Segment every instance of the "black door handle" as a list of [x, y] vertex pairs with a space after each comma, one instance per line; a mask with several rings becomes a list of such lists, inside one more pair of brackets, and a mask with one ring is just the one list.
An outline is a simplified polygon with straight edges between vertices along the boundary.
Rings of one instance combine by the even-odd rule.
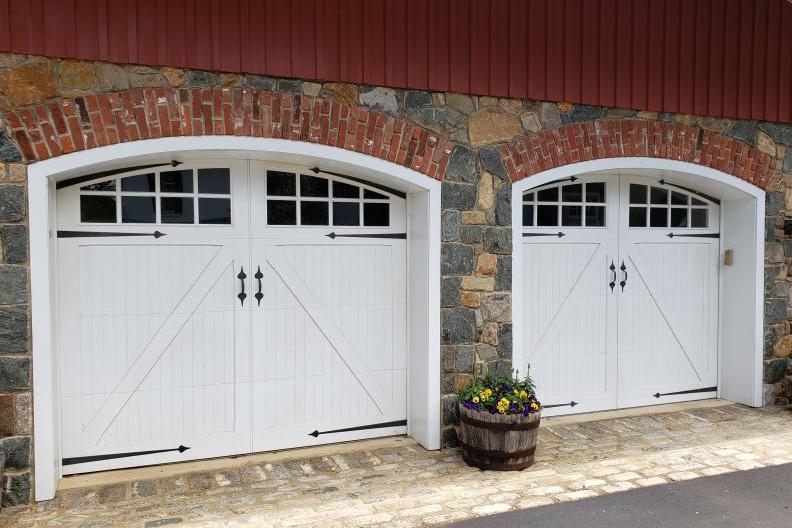
[[262, 282], [263, 274], [261, 271], [259, 266], [256, 273], [254, 274], [254, 278], [257, 279], [257, 283], [258, 289], [257, 293], [254, 296], [257, 301], [257, 306], [260, 306], [261, 301], [263, 297], [262, 288]]
[[247, 296], [245, 292], [245, 280], [247, 277], [242, 266], [239, 273], [236, 277], [240, 280], [241, 286], [241, 292], [237, 296], [240, 301], [242, 306], [244, 305], [244, 301]]
[[624, 288], [627, 282], [628, 276], [627, 269], [625, 265], [624, 261], [623, 261], [619, 269], [623, 272], [623, 278], [620, 282], [621, 290], [624, 291]]
[[615, 287], [617, 274], [616, 276], [616, 268], [614, 262], [612, 261], [609, 267], [609, 271], [610, 270], [612, 274], [612, 278], [610, 284], [609, 282], [609, 286], [613, 294], [613, 292]]

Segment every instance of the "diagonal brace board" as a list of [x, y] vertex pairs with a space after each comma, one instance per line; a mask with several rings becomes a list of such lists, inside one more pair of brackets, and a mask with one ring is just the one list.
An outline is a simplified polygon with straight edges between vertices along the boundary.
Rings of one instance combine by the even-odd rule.
[[212, 257], [193, 283], [160, 326], [107, 398], [85, 427], [84, 438], [92, 445], [98, 445], [104, 435], [119, 414], [174, 340], [179, 334], [223, 274], [233, 264], [234, 256], [228, 248], [223, 245]]
[[361, 357], [329, 314], [320, 304], [308, 287], [281, 254], [279, 248], [273, 246], [266, 260], [270, 266], [293, 295], [295, 299], [338, 355], [372, 400], [380, 413], [386, 415], [391, 412], [391, 401], [387, 394], [367, 367]]

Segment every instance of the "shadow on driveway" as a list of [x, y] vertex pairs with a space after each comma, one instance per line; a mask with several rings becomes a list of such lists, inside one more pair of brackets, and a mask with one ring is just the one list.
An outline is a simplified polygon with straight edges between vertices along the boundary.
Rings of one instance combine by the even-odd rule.
[[743, 471], [646, 488], [566, 503], [510, 512], [448, 525], [455, 528], [483, 528], [487, 527], [510, 528], [561, 528], [574, 527], [597, 528], [756, 528], [772, 527], [776, 528], [792, 526], [792, 463], [772, 467]]

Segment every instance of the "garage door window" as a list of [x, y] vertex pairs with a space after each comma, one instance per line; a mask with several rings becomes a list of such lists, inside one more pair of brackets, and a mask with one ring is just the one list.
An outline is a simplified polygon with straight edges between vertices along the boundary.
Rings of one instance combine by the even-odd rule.
[[80, 217], [82, 223], [123, 224], [231, 224], [230, 170], [226, 168], [202, 168], [165, 171], [116, 178], [82, 186], [80, 190]]
[[703, 229], [708, 227], [709, 221], [709, 203], [695, 196], [680, 190], [675, 190], [664, 187], [635, 184], [630, 183], [629, 188], [629, 227], [669, 228], [682, 229]]
[[289, 172], [269, 170], [267, 174], [266, 188], [267, 224], [271, 226], [298, 226], [385, 227], [390, 226], [390, 199], [388, 195], [338, 179]]
[[573, 227], [606, 227], [606, 207], [605, 203], [606, 189], [606, 182], [590, 182], [586, 183], [575, 183], [559, 186], [555, 186], [523, 193], [523, 226], [552, 227], [562, 226]]

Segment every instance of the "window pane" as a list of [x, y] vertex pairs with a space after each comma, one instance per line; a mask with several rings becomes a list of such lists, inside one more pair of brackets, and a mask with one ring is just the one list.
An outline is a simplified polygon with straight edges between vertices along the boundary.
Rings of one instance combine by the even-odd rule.
[[267, 223], [271, 225], [296, 225], [296, 201], [274, 200], [267, 200]]
[[664, 208], [650, 208], [650, 227], [667, 227], [668, 223], [667, 213], [668, 209]]
[[603, 206], [586, 206], [586, 226], [591, 227], [605, 227], [605, 212], [606, 208]]
[[534, 205], [523, 205], [522, 213], [523, 215], [522, 226], [533, 226], [533, 213]]
[[306, 201], [300, 203], [301, 225], [329, 225], [329, 204], [326, 202], [318, 202]]
[[80, 196], [80, 218], [82, 222], [97, 223], [116, 223], [116, 198], [113, 196]]
[[300, 175], [300, 194], [304, 197], [328, 197], [328, 181], [327, 179], [306, 175]]
[[121, 190], [131, 192], [155, 192], [155, 178], [154, 174], [143, 174], [134, 176], [126, 177], [121, 179]]
[[230, 170], [226, 168], [208, 168], [206, 169], [198, 169], [198, 192], [205, 194], [230, 194]]
[[199, 198], [199, 223], [204, 224], [231, 224], [231, 203], [230, 199], [222, 198]]
[[537, 192], [537, 201], [558, 201], [558, 187], [553, 187], [551, 188], [545, 189]]
[[558, 226], [558, 206], [554, 205], [539, 205], [537, 208], [537, 226]]
[[[341, 202], [335, 202], [333, 205], [333, 225], [340, 226], [360, 226], [360, 216], [359, 203]], [[334, 193], [335, 191], [335, 182], [334, 183]]]
[[127, 223], [155, 223], [155, 198], [146, 196], [123, 196], [121, 201], [122, 211], [122, 222]]
[[193, 193], [193, 170], [180, 170], [178, 171], [169, 171], [160, 173], [160, 191], [166, 193]]
[[688, 201], [688, 196], [684, 194], [678, 192], [672, 191], [671, 194], [671, 205], [687, 205]]
[[707, 205], [706, 202], [703, 201], [693, 197], [691, 197], [692, 206], [693, 205]]
[[646, 225], [647, 216], [645, 207], [630, 207], [629, 212], [629, 227], [645, 227]]
[[671, 208], [671, 227], [683, 228], [687, 227], [687, 208]]
[[605, 182], [596, 182], [594, 183], [586, 183], [586, 201], [588, 202], [605, 203]]
[[526, 202], [530, 202], [534, 200], [534, 193], [527, 193], [523, 195], [523, 201]]
[[333, 197], [340, 198], [359, 198], [360, 194], [360, 188], [356, 186], [341, 182], [337, 181], [333, 181]]
[[695, 208], [691, 210], [691, 228], [704, 228], [708, 227], [708, 209], [703, 209]]
[[192, 224], [194, 221], [194, 201], [192, 197], [188, 198], [174, 197], [162, 197], [160, 201], [161, 213], [161, 223], [177, 223]]
[[368, 189], [364, 189], [364, 199], [386, 199], [389, 197], [388, 196]]
[[389, 226], [389, 204], [385, 203], [364, 203], [364, 226]]
[[583, 194], [583, 188], [582, 184], [574, 184], [562, 187], [562, 201], [567, 202], [581, 202]]
[[107, 181], [90, 184], [80, 187], [81, 190], [86, 191], [115, 191], [116, 187], [116, 180], [109, 180]]
[[643, 204], [647, 203], [647, 187], [644, 185], [630, 184], [629, 189], [629, 200], [631, 204]]
[[562, 206], [561, 214], [563, 226], [582, 226], [582, 206]]
[[267, 177], [266, 188], [268, 196], [296, 196], [296, 183], [295, 181], [296, 175], [292, 173], [276, 171], [267, 171]]
[[651, 204], [668, 204], [668, 192], [666, 189], [655, 187], [651, 187], [650, 196]]

